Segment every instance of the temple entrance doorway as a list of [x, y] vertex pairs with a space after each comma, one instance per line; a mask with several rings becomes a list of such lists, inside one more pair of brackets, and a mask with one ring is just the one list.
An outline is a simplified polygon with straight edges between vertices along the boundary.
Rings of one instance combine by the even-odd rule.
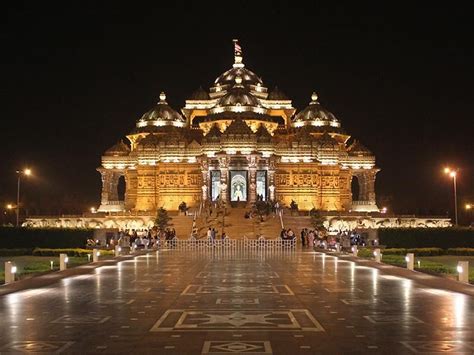
[[230, 200], [234, 202], [247, 201], [247, 171], [241, 170], [243, 171], [230, 171]]

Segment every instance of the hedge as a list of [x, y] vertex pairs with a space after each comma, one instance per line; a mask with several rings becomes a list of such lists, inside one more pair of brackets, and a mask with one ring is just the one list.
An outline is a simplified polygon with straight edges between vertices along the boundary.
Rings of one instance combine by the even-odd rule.
[[451, 255], [471, 256], [474, 256], [474, 248], [449, 248], [446, 252], [446, 254]]
[[387, 249], [383, 249], [382, 252], [385, 255], [406, 255], [407, 251], [405, 248], [385, 248]]
[[[408, 249], [404, 248], [387, 248], [385, 249], [381, 249], [382, 255], [399, 255], [404, 256], [408, 253], [413, 253], [417, 256], [430, 256], [451, 255], [470, 256], [474, 256], [474, 248], [451, 248], [447, 249], [435, 248], [412, 248]], [[363, 257], [373, 257], [373, 249], [369, 248], [362, 248], [364, 249], [359, 249], [358, 256]]]
[[86, 246], [87, 239], [93, 237], [94, 229], [76, 229], [54, 228], [26, 228], [4, 227], [0, 227], [0, 247], [10, 249], [26, 248], [33, 249], [38, 247], [47, 248], [74, 248]]
[[382, 228], [378, 230], [379, 245], [384, 245], [388, 248], [414, 248], [435, 247], [444, 249], [461, 247], [468, 248], [474, 248], [474, 229], [470, 228]]
[[[43, 248], [34, 249], [32, 254], [35, 256], [59, 256], [59, 254], [64, 253], [70, 256], [74, 256], [83, 257], [89, 255], [87, 254], [92, 254], [92, 249], [70, 248], [59, 249]], [[105, 250], [101, 249], [100, 251], [101, 255], [114, 255], [114, 250]]]

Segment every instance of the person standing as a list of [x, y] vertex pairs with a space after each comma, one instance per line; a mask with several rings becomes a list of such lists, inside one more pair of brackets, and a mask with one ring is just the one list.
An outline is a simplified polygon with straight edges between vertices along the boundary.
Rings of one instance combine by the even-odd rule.
[[302, 245], [304, 248], [306, 244], [305, 241], [305, 231], [304, 227], [301, 231], [301, 239]]

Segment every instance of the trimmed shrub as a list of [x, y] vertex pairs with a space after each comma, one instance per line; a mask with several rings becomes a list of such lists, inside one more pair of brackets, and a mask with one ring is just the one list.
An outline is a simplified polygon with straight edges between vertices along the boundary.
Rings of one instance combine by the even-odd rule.
[[435, 256], [444, 255], [445, 253], [445, 251], [443, 249], [439, 248], [412, 248], [414, 249], [409, 249], [408, 248], [407, 253], [414, 253], [416, 257], [417, 256]]
[[382, 252], [383, 255], [404, 255], [407, 253], [407, 249], [401, 248], [386, 248], [388, 249], [383, 249]]
[[367, 258], [369, 258], [374, 257], [373, 252], [373, 250], [368, 248], [361, 248], [363, 249], [358, 249], [358, 257]]
[[470, 228], [456, 228], [382, 228], [378, 230], [378, 236], [380, 244], [390, 248], [413, 248], [436, 247], [445, 249], [449, 248], [458, 247], [474, 248], [474, 229]]
[[[62, 253], [66, 253], [69, 256], [74, 256], [83, 257], [88, 255], [86, 254], [92, 254], [92, 250], [90, 249], [71, 248], [65, 249], [61, 249], [39, 248], [35, 248], [32, 253], [35, 256], [58, 256]], [[114, 250], [105, 250], [101, 249], [100, 251], [101, 255], [114, 255]]]
[[0, 249], [0, 256], [14, 256], [31, 255], [32, 250], [30, 249]]
[[26, 228], [4, 227], [0, 227], [0, 245], [4, 248], [28, 248], [33, 249], [38, 247], [41, 248], [74, 248], [83, 247], [86, 245], [87, 239], [93, 237], [94, 229], [76, 229], [54, 228]]
[[474, 256], [474, 248], [448, 248], [446, 252], [447, 255], [455, 255], [470, 256]]

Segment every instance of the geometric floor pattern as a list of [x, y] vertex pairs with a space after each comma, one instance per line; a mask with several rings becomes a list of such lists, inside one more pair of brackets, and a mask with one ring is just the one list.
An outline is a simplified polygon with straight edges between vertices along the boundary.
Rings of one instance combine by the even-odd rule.
[[0, 354], [37, 353], [81, 353], [234, 354], [290, 354], [337, 353], [438, 354], [443, 353], [474, 354], [474, 298], [463, 294], [426, 288], [412, 280], [384, 275], [383, 271], [359, 265], [340, 258], [307, 251], [185, 251], [163, 250], [94, 270], [89, 276], [71, 277], [46, 287], [14, 293], [0, 297]]

